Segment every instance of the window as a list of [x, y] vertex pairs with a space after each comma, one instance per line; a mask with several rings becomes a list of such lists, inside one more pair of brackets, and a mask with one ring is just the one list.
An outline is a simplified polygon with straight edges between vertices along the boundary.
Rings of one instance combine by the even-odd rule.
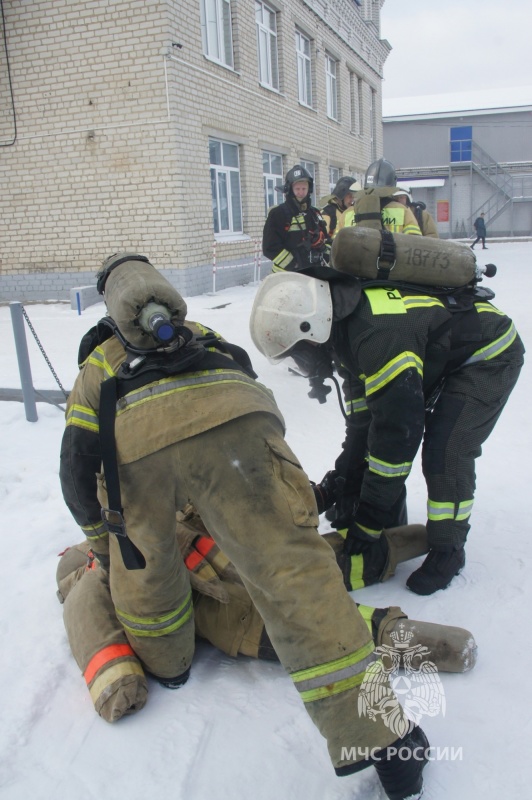
[[351, 129], [351, 133], [359, 135], [362, 134], [362, 81], [356, 73], [352, 72], [349, 73], [350, 83]]
[[329, 166], [329, 188], [331, 194], [340, 177], [340, 169], [338, 168]]
[[297, 66], [298, 88], [298, 98], [300, 103], [308, 107], [312, 107], [312, 93], [311, 70], [311, 43], [308, 38], [298, 31], [296, 31], [296, 44]]
[[279, 204], [282, 200], [282, 193], [276, 191], [276, 187], [283, 187], [283, 172], [282, 156], [278, 154], [267, 152], [262, 152], [265, 201], [265, 210], [266, 216], [271, 207]]
[[257, 39], [259, 66], [259, 80], [262, 85], [278, 91], [279, 86], [276, 13], [274, 10], [264, 3], [257, 0], [255, 3], [255, 7], [257, 31]]
[[370, 135], [371, 157], [372, 161], [377, 159], [377, 107], [376, 109], [377, 94], [375, 90], [371, 89], [370, 123]]
[[311, 198], [312, 205], [316, 206], [316, 184], [315, 167], [315, 163], [310, 161], [301, 160], [300, 163], [303, 168], [306, 169], [312, 178], [314, 184], [312, 193]]
[[239, 150], [236, 144], [215, 139], [209, 139], [209, 146], [211, 187], [214, 230], [215, 234], [223, 234], [242, 233], [241, 189], [240, 184]]
[[201, 13], [203, 48], [206, 56], [215, 61], [233, 68], [233, 54], [230, 0], [201, 0]]
[[337, 73], [338, 62], [330, 56], [326, 54], [326, 86], [327, 108], [327, 116], [334, 120], [338, 120], [338, 96]]
[[472, 161], [472, 126], [450, 127], [450, 161], [455, 162]]

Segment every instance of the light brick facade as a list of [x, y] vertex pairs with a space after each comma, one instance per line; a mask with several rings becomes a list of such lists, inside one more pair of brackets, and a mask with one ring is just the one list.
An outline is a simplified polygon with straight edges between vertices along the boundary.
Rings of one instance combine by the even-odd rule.
[[[39, 0], [3, 0], [6, 47], [0, 45], [0, 216], [0, 300], [65, 299], [72, 287], [92, 283], [102, 259], [119, 250], [134, 250], [147, 256], [185, 296], [210, 290], [213, 282], [213, 251], [217, 263], [216, 288], [250, 280], [264, 221], [263, 151], [282, 155], [284, 172], [302, 159], [315, 163], [317, 198], [329, 192], [329, 166], [344, 174], [362, 174], [370, 161], [382, 154], [381, 79], [389, 44], [379, 39], [379, 13], [383, 0], [276, 0], [265, 4], [275, 13], [279, 72], [279, 91], [260, 85], [254, 0], [230, 0], [233, 67], [225, 66], [205, 54], [201, 9], [206, 0]], [[243, 233], [214, 236], [209, 149], [210, 138], [238, 145]], [[297, 29], [311, 42], [312, 108], [299, 103], [295, 37]], [[327, 118], [326, 55], [336, 61], [338, 120]], [[218, 8], [229, 7], [228, 0], [218, 0]]]

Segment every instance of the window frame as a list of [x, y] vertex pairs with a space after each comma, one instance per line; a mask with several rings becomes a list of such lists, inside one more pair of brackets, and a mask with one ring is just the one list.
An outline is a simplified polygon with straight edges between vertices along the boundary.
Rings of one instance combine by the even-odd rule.
[[[284, 183], [283, 174], [283, 158], [281, 154], [276, 152], [264, 150], [262, 151], [263, 173], [264, 201], [265, 203], [265, 214], [267, 215], [271, 207], [280, 204], [276, 201], [276, 194], [281, 201], [283, 195], [276, 192], [276, 186], [282, 187]], [[272, 158], [280, 159], [280, 172], [272, 172]], [[269, 172], [265, 171], [264, 166], [265, 156], [268, 157]], [[274, 202], [270, 204], [268, 200], [269, 196], [273, 197]], [[271, 193], [270, 191], [271, 184]]]
[[340, 168], [329, 165], [328, 172], [329, 170], [329, 186], [330, 194], [332, 194], [333, 190], [341, 176], [341, 172]]
[[[277, 17], [277, 11], [263, 0], [255, 0], [255, 15], [257, 35], [257, 49], [259, 76], [259, 82], [261, 86], [276, 92], [280, 91], [278, 48]], [[264, 21], [265, 12], [273, 17], [275, 30], [268, 26]], [[261, 13], [261, 20], [259, 23], [258, 16], [259, 10]], [[267, 74], [265, 77], [263, 73], [263, 64]], [[266, 52], [263, 52], [263, 48], [261, 44], [262, 39]]]
[[[231, 0], [201, 0], [200, 10], [201, 14], [201, 25], [203, 53], [208, 59], [227, 68], [234, 70], [234, 59], [232, 25], [232, 15]], [[209, 12], [214, 12], [214, 19], [209, 19]], [[214, 30], [210, 29], [214, 26]]]
[[[312, 73], [312, 40], [301, 31], [296, 29], [295, 33], [296, 51], [297, 74], [298, 100], [300, 104], [308, 108], [313, 108]], [[299, 46], [303, 43], [308, 43], [308, 53]]]
[[[338, 70], [339, 62], [330, 53], [326, 52], [325, 57], [326, 85], [326, 97], [327, 117], [332, 120], [338, 121], [338, 111], [339, 107], [338, 96]], [[334, 64], [334, 72], [329, 68]]]
[[[240, 148], [238, 143], [216, 137], [209, 136], [209, 157], [214, 236], [217, 240], [243, 236], [242, 192], [240, 174]], [[236, 149], [237, 166], [224, 163], [224, 145]], [[220, 159], [222, 163], [218, 164], [212, 160], [212, 153], [211, 144], [220, 144]], [[224, 228], [222, 215], [224, 199], [226, 201], [228, 226]], [[235, 184], [238, 190], [238, 197], [235, 199]], [[239, 225], [235, 226], [235, 218], [239, 221]], [[226, 188], [222, 194], [222, 187]]]

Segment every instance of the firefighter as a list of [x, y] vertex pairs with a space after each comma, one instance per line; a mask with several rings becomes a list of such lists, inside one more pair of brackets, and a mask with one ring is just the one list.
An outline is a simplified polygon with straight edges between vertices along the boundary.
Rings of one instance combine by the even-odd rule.
[[426, 204], [421, 201], [413, 201], [411, 193], [405, 189], [399, 189], [393, 195], [394, 199], [404, 205], [412, 211], [418, 223], [420, 229], [423, 236], [431, 238], [439, 238], [436, 222], [432, 216], [426, 209]]
[[348, 227], [354, 225], [359, 225], [387, 230], [393, 233], [402, 233], [412, 235], [422, 235], [414, 213], [395, 198], [397, 179], [395, 169], [391, 163], [383, 158], [371, 164], [366, 171], [363, 191], [355, 195], [354, 205], [343, 214], [339, 221], [338, 228]]
[[360, 184], [351, 176], [344, 176], [339, 179], [334, 188], [332, 194], [323, 199], [324, 204], [321, 210], [321, 214], [326, 224], [328, 233], [332, 240], [336, 232], [338, 217], [352, 205], [354, 197], [354, 192], [362, 188]]
[[[63, 617], [72, 653], [84, 677], [96, 710], [103, 719], [112, 722], [140, 710], [146, 702], [148, 690], [146, 675], [115, 613], [109, 589], [109, 574], [99, 565], [86, 542], [69, 548], [62, 554], [57, 570], [58, 597], [63, 606]], [[176, 527], [177, 540], [191, 581], [196, 636], [209, 642], [232, 658], [240, 654], [259, 659], [278, 660], [265, 629], [264, 624], [232, 563], [218, 548], [193, 507], [189, 505], [177, 514]], [[377, 647], [383, 645], [400, 654], [394, 644], [398, 637], [408, 638], [410, 647], [415, 649], [418, 670], [422, 663], [430, 661], [440, 671], [463, 673], [473, 668], [476, 660], [476, 645], [471, 632], [460, 628], [410, 620], [399, 607], [381, 609], [358, 605]], [[386, 531], [394, 554], [381, 580], [389, 577], [400, 560], [416, 555], [421, 534], [421, 526], [411, 526], [408, 530]], [[343, 540], [336, 532], [323, 535], [338, 557], [342, 556]]]
[[288, 171], [282, 190], [285, 196], [285, 202], [270, 209], [264, 226], [262, 245], [265, 257], [272, 260], [272, 272], [304, 269], [310, 265], [327, 262], [330, 246], [330, 240], [325, 222], [318, 209], [312, 206], [311, 198], [314, 182], [307, 170], [297, 165]]
[[[373, 658], [374, 643], [366, 622], [348, 595], [333, 552], [317, 531], [318, 513], [310, 482], [284, 439], [284, 422], [271, 392], [256, 381], [247, 354], [238, 347], [219, 340], [198, 323], [186, 322], [186, 302], [142, 255], [121, 252], [106, 260], [97, 278], [97, 287], [105, 299], [108, 315], [96, 328], [95, 341], [69, 395], [61, 454], [60, 475], [65, 502], [86, 535], [99, 562], [108, 566], [112, 603], [129, 645], [145, 669], [170, 688], [182, 685], [189, 673], [194, 649], [194, 617], [190, 579], [175, 536], [175, 513], [191, 501], [216, 543], [234, 565], [266, 627], [273, 648], [291, 678], [311, 718], [327, 742], [331, 760], [338, 775], [349, 774], [374, 765], [388, 796], [400, 800], [421, 791], [425, 757], [415, 758], [429, 746], [422, 729], [411, 726], [386, 679], [378, 691], [394, 711], [393, 721], [359, 712], [360, 688]], [[397, 756], [406, 747], [412, 755], [405, 761]]]
[[[351, 414], [343, 449], [348, 465], [349, 489], [357, 498], [345, 532], [347, 553], [356, 554], [383, 546], [381, 533], [401, 494], [422, 441], [422, 466], [428, 489], [428, 554], [421, 566], [407, 579], [407, 586], [418, 595], [429, 595], [448, 586], [465, 565], [465, 543], [470, 526], [475, 486], [475, 460], [494, 427], [517, 380], [523, 363], [524, 346], [511, 319], [476, 292], [444, 296], [383, 285], [365, 286], [360, 279], [332, 271], [328, 281], [304, 275], [269, 276], [258, 291], [251, 317], [252, 338], [260, 351], [275, 361], [291, 355], [315, 384], [321, 376], [331, 376], [333, 360], [347, 373], [344, 389]], [[335, 502], [335, 483], [329, 479], [324, 489], [324, 508]]]

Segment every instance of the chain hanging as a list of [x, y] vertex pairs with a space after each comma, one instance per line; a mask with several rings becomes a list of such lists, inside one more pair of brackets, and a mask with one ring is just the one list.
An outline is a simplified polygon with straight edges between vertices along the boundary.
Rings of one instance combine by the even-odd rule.
[[66, 399], [68, 399], [68, 393], [65, 389], [60, 381], [58, 376], [55, 371], [33, 326], [30, 320], [24, 307], [22, 305], [22, 312], [30, 330], [31, 331], [42, 354], [48, 366], [58, 385]]

